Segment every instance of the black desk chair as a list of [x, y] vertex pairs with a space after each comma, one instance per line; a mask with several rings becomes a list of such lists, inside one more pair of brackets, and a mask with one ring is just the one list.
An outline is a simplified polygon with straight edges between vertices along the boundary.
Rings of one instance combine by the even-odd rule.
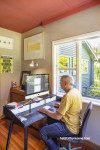
[[84, 139], [86, 131], [86, 129], [89, 118], [90, 115], [92, 110], [92, 103], [91, 101], [88, 105], [83, 117], [81, 129], [80, 127], [80, 131], [78, 137], [76, 139], [72, 137], [74, 139], [68, 140], [64, 140], [68, 142], [68, 146], [67, 150], [78, 150], [78, 149], [82, 150], [82, 147], [79, 147], [71, 149], [71, 143], [78, 144], [82, 143], [82, 142]]

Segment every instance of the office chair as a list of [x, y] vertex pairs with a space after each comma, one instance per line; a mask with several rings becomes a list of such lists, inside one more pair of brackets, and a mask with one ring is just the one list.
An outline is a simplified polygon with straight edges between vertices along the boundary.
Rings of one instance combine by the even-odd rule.
[[84, 139], [86, 131], [86, 129], [89, 118], [90, 115], [92, 110], [92, 102], [90, 102], [87, 107], [83, 117], [82, 123], [82, 127], [81, 125], [80, 131], [77, 138], [76, 139], [72, 137], [72, 139], [70, 140], [64, 140], [68, 142], [68, 145], [67, 150], [78, 150], [78, 149], [82, 150], [82, 147], [79, 147], [71, 149], [71, 143], [78, 144], [82, 143], [82, 142]]

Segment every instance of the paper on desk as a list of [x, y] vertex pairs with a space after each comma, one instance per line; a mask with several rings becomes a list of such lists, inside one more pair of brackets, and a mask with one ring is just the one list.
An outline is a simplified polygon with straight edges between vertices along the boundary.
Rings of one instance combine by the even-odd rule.
[[45, 106], [42, 108], [48, 109], [52, 107], [49, 106]]
[[18, 114], [16, 114], [16, 116], [22, 123], [22, 121], [26, 121], [28, 119]]
[[23, 107], [23, 105], [19, 103], [14, 102], [6, 104], [6, 106], [12, 107], [14, 110], [14, 108], [18, 108]]
[[39, 101], [44, 99], [39, 97], [35, 97], [31, 99], [34, 101]]

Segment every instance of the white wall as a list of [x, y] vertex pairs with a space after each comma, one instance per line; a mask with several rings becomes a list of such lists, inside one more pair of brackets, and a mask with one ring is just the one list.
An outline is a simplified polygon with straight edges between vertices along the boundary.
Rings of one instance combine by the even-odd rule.
[[1, 73], [0, 76], [0, 115], [2, 115], [3, 107], [4, 105], [8, 103], [10, 99], [10, 95], [11, 81], [16, 81], [18, 86], [19, 84], [20, 79], [21, 67], [21, 34], [19, 34], [19, 33], [8, 30], [1, 28], [0, 29], [0, 36], [3, 36], [8, 37], [14, 39], [14, 47], [11, 51], [11, 49], [0, 48], [0, 55], [6, 55], [13, 56], [14, 59], [13, 64], [13, 73]]
[[[98, 145], [100, 145], [100, 106], [93, 105], [92, 113], [91, 113], [88, 124], [86, 132], [86, 136], [84, 137], [88, 137], [91, 139], [89, 140]], [[84, 103], [83, 106], [83, 112], [84, 112], [88, 104], [86, 103]]]

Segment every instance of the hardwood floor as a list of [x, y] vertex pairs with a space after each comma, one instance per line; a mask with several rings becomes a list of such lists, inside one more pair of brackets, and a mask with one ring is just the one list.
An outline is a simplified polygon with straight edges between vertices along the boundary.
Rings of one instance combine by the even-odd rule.
[[[12, 132], [9, 146], [9, 150], [24, 150], [24, 128], [21, 127], [21, 126], [14, 124], [12, 130]], [[29, 127], [28, 130], [28, 150], [44, 150], [45, 146], [45, 145], [42, 140], [41, 140], [39, 136], [39, 132], [35, 130], [31, 127]], [[5, 150], [6, 146], [6, 143], [9, 129], [10, 123], [10, 121], [6, 119], [1, 119], [0, 122], [0, 150]]]
[[[21, 126], [14, 124], [13, 126], [10, 142], [9, 146], [9, 150], [24, 150], [24, 128], [21, 127]], [[44, 150], [44, 149], [46, 146], [42, 140], [41, 140], [39, 136], [39, 132], [35, 130], [31, 127], [29, 127], [28, 130], [28, 150]], [[8, 133], [10, 124], [10, 120], [6, 119], [0, 119], [0, 150], [4, 150], [6, 149], [6, 145]], [[79, 144], [83, 147], [83, 150], [94, 150], [94, 149], [83, 144]], [[72, 145], [72, 149], [74, 147], [77, 147], [77, 145]]]

